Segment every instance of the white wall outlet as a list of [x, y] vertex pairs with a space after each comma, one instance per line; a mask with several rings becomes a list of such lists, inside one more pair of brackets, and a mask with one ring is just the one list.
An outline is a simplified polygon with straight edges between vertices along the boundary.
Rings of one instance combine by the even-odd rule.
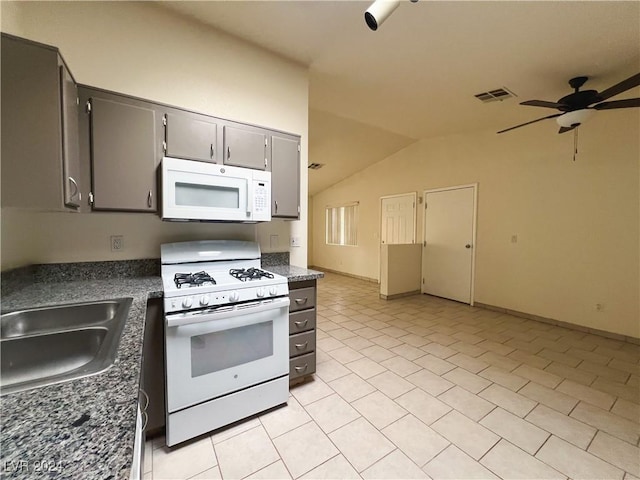
[[301, 241], [299, 236], [292, 236], [290, 239], [290, 246], [293, 247], [300, 247], [301, 245]]
[[120, 251], [124, 250], [124, 237], [121, 235], [115, 235], [110, 237], [111, 251], [115, 252], [116, 251]]
[[272, 234], [274, 235], [270, 235], [270, 247], [273, 248], [277, 248], [279, 245], [279, 236], [276, 234]]

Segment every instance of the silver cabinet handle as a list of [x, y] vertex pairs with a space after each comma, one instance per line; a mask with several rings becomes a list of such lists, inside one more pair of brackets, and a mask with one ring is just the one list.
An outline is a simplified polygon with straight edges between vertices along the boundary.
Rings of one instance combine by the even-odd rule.
[[140, 388], [139, 390], [143, 395], [145, 399], [145, 405], [142, 410], [144, 411], [145, 413], [149, 405], [150, 400], [148, 395], [145, 391], [144, 389]]
[[303, 320], [305, 321], [295, 321], [294, 323], [298, 328], [306, 326], [308, 322], [308, 319]]
[[306, 370], [308, 366], [308, 364], [303, 365], [305, 366], [296, 366], [293, 368], [297, 371], [295, 372], [302, 372]]
[[149, 190], [148, 195], [148, 207], [151, 208], [152, 208], [152, 192], [153, 191]]
[[214, 156], [215, 151], [214, 148], [213, 144], [211, 144], [210, 147], [210, 158], [213, 158]]
[[296, 349], [301, 350], [302, 350], [306, 349], [308, 345], [308, 341], [307, 341], [302, 344], [295, 344]]
[[144, 418], [143, 424], [141, 430], [143, 431], [145, 430], [148, 423], [148, 415], [146, 411], [142, 411], [141, 413]]
[[278, 202], [276, 201], [274, 201], [275, 207], [275, 213], [277, 213], [278, 207]]
[[302, 299], [300, 298], [295, 299], [295, 303], [298, 305], [302, 305], [307, 303], [308, 299], [308, 297], [306, 297]]
[[230, 148], [228, 145], [227, 150], [227, 159], [228, 161], [231, 157], [230, 152]]
[[70, 199], [73, 200], [73, 199], [79, 192], [79, 188], [77, 182], [72, 178], [74, 177], [69, 176], [68, 179], [70, 182], [74, 187], [74, 192], [70, 195]]

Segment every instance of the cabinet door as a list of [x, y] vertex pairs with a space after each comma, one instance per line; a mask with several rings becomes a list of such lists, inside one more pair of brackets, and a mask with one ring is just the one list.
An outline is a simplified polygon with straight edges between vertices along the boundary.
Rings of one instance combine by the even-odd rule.
[[271, 140], [272, 150], [271, 160], [272, 182], [272, 217], [299, 218], [300, 165], [299, 164], [299, 139], [275, 136], [272, 136]]
[[146, 431], [150, 433], [165, 427], [165, 371], [164, 328], [163, 304], [162, 299], [154, 298], [147, 301], [147, 308], [143, 346], [143, 388], [148, 397], [149, 402], [146, 411], [148, 420]]
[[197, 117], [186, 114], [182, 115], [170, 113], [166, 115], [165, 138], [167, 148], [166, 152], [166, 156], [192, 160], [211, 162], [215, 163], [217, 132], [217, 124], [202, 116]]
[[261, 170], [265, 170], [267, 166], [266, 153], [266, 142], [267, 138], [266, 134], [256, 130], [235, 127], [224, 125], [224, 150], [223, 163], [230, 165], [244, 167]]
[[23, 207], [58, 211], [63, 209], [62, 188], [60, 102], [59, 92], [58, 55], [56, 49], [2, 34], [1, 40], [1, 107], [2, 206]]
[[80, 165], [79, 142], [78, 107], [78, 89], [76, 83], [64, 64], [60, 62], [59, 70], [60, 80], [61, 115], [62, 121], [62, 144], [64, 203], [67, 207], [79, 208], [81, 199], [80, 184]]
[[156, 111], [152, 108], [134, 104], [126, 98], [109, 100], [93, 96], [91, 100], [91, 146], [93, 210], [113, 210], [156, 211], [156, 167], [159, 159], [157, 149], [157, 131]]

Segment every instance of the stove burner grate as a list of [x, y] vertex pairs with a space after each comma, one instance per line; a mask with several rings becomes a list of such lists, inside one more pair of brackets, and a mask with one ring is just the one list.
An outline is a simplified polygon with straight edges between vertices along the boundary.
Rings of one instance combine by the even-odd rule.
[[230, 269], [229, 272], [230, 275], [242, 281], [253, 280], [258, 280], [262, 278], [267, 278], [271, 279], [275, 277], [273, 274], [257, 268], [252, 267], [247, 269], [242, 268], [240, 269]]
[[215, 285], [216, 283], [213, 277], [212, 277], [204, 271], [194, 273], [176, 273], [174, 277], [174, 281], [177, 288], [181, 288], [185, 284], [189, 286], [194, 285], [201, 285], [205, 283], [210, 283]]

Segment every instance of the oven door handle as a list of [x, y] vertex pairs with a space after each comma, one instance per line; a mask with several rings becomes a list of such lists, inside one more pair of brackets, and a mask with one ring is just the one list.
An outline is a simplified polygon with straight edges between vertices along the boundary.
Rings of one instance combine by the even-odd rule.
[[277, 299], [262, 301], [255, 306], [247, 307], [242, 304], [234, 306], [233, 309], [217, 312], [216, 311], [201, 313], [170, 315], [165, 316], [167, 328], [170, 328], [196, 324], [214, 321], [256, 313], [283, 308], [288, 308], [290, 301], [288, 297], [277, 298]]

